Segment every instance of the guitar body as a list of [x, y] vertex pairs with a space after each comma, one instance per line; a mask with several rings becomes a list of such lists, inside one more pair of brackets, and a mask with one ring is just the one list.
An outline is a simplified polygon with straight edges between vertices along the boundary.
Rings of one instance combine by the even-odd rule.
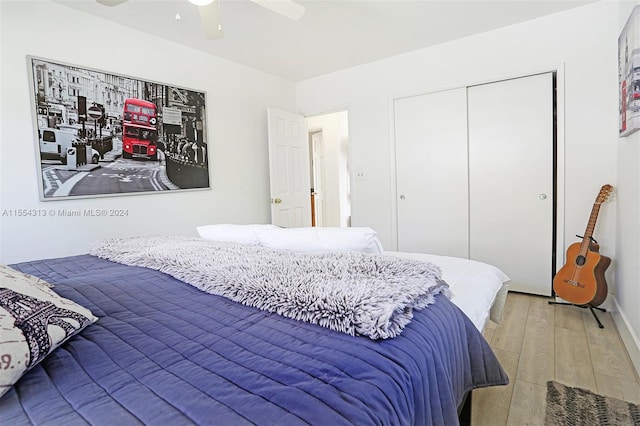
[[611, 259], [598, 253], [598, 246], [595, 244], [591, 244], [584, 257], [584, 263], [580, 254], [581, 243], [574, 243], [567, 248], [566, 263], [556, 274], [553, 281], [553, 287], [556, 294], [563, 299], [571, 303], [578, 305], [583, 305], [598, 306], [603, 303], [607, 296], [608, 288], [605, 278], [604, 273], [611, 263]]

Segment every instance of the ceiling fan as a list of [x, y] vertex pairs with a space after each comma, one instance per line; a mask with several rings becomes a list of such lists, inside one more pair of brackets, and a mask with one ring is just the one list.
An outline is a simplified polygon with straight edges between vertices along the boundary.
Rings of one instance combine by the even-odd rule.
[[[198, 6], [202, 23], [206, 38], [210, 40], [219, 39], [224, 36], [220, 22], [220, 15], [219, 4], [220, 0], [187, 0], [191, 3]], [[296, 21], [302, 18], [305, 11], [304, 6], [292, 0], [248, 0], [254, 3], [264, 7], [285, 17]], [[129, 0], [95, 0], [99, 3], [106, 6], [116, 6]]]

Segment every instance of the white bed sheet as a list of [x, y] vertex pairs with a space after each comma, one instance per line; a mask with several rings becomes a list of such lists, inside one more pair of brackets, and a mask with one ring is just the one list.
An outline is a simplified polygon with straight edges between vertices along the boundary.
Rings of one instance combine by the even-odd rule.
[[510, 279], [505, 273], [496, 267], [485, 263], [461, 258], [428, 254], [385, 251], [384, 254], [393, 256], [430, 262], [440, 267], [443, 279], [448, 283], [453, 294], [452, 300], [471, 320], [481, 332], [489, 318], [494, 303], [503, 304], [504, 300], [496, 300], [505, 296]]

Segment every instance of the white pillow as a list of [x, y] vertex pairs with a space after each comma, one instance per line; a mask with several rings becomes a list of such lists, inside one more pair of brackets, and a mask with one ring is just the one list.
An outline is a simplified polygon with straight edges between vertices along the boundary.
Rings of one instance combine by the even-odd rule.
[[383, 250], [382, 245], [373, 229], [366, 227], [334, 228], [327, 227], [320, 228], [313, 227], [309, 228], [285, 228], [269, 229], [257, 231], [258, 240], [260, 245], [266, 247], [296, 251], [311, 252], [337, 251], [342, 252], [348, 251], [381, 254]]
[[201, 238], [208, 240], [223, 242], [231, 242], [235, 243], [256, 245], [258, 244], [258, 240], [256, 232], [261, 230], [276, 229], [280, 229], [276, 225], [268, 224], [251, 224], [247, 225], [225, 224], [214, 224], [212, 225], [198, 226], [197, 230]]

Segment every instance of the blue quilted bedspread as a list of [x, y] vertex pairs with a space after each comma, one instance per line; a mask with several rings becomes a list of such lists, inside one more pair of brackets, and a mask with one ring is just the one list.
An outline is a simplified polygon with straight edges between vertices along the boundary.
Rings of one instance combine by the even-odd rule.
[[437, 296], [436, 303], [419, 312], [399, 337], [381, 341], [348, 335], [239, 304], [219, 296], [204, 293], [163, 273], [143, 268], [121, 265], [87, 255], [23, 263], [13, 266], [55, 284], [54, 291], [89, 308], [100, 319], [49, 355], [44, 361], [26, 374], [0, 401], [0, 424], [182, 425], [187, 424], [218, 425], [256, 424], [261, 425], [453, 425], [458, 423], [457, 408], [466, 392], [473, 388], [507, 383], [508, 379], [488, 345], [465, 315], [445, 297]]

